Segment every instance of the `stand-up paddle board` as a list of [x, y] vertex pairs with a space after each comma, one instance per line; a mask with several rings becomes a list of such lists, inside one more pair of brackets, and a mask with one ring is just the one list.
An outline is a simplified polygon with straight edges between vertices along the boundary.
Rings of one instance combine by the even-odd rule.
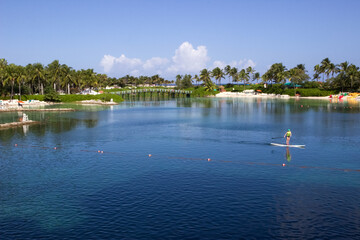
[[285, 147], [294, 147], [301, 148], [305, 148], [305, 145], [290, 145], [275, 143], [269, 143], [274, 146]]

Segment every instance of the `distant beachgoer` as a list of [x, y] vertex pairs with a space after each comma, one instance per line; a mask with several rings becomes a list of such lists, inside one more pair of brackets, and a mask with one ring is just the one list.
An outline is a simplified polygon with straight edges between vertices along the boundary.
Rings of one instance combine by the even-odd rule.
[[21, 107], [23, 107], [23, 105], [19, 102], [18, 101], [18, 106]]
[[290, 137], [291, 139], [292, 134], [289, 128], [288, 131], [285, 133], [284, 138], [286, 137], [286, 144], [289, 145]]

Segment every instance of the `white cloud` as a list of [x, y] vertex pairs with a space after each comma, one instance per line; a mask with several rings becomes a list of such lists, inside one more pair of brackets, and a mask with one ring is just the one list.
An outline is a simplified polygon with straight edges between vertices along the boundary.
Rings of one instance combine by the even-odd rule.
[[228, 65], [232, 66], [230, 67], [234, 67], [238, 68], [238, 70], [249, 67], [249, 66], [253, 67], [257, 66], [256, 65], [253, 60], [249, 59], [244, 59], [242, 60], [236, 61], [232, 61], [228, 63], [222, 61], [216, 60], [218, 61], [214, 61], [213, 65], [214, 69], [215, 67], [224, 68]]
[[225, 62], [221, 61], [217, 61], [219, 60], [215, 61], [214, 60], [213, 66], [214, 68], [218, 67], [222, 69], [224, 69], [225, 68], [227, 64]]
[[170, 67], [169, 66], [168, 71], [174, 73], [178, 73], [186, 71], [189, 73], [199, 72], [201, 69], [206, 68], [206, 64], [209, 60], [209, 57], [207, 55], [207, 50], [205, 46], [199, 46], [195, 50], [192, 45], [188, 42], [183, 42], [180, 46], [175, 52], [175, 56], [172, 57], [172, 63]]
[[149, 75], [160, 74], [158, 75], [163, 74], [164, 65], [165, 66], [167, 66], [169, 62], [169, 60], [165, 58], [155, 57], [152, 58], [147, 60], [146, 60], [144, 64], [142, 66], [144, 70], [145, 73], [146, 71]]
[[101, 60], [100, 64], [104, 69], [105, 72], [110, 72], [113, 67], [115, 59], [116, 58], [110, 55], [104, 55], [103, 59]]
[[[163, 77], [171, 79], [177, 74], [198, 74], [203, 69], [208, 67], [207, 64], [211, 58], [208, 55], [206, 46], [199, 46], [195, 48], [188, 42], [183, 42], [175, 51], [175, 55], [170, 59], [158, 57], [153, 57], [144, 61], [137, 58], [128, 58], [123, 53], [120, 57], [116, 57], [109, 55], [104, 55], [100, 63], [105, 73], [114, 76], [120, 77], [128, 74], [133, 76], [146, 75], [150, 76], [152, 75], [159, 74]], [[250, 59], [242, 59], [244, 60], [234, 61], [228, 63], [218, 60], [213, 62], [213, 67], [218, 67], [223, 68], [227, 65], [241, 69], [250, 66], [254, 67], [255, 63]]]
[[250, 66], [251, 67], [255, 67], [256, 64], [250, 59], [248, 61], [247, 59], [244, 63], [244, 68], [246, 68]]
[[104, 72], [109, 73], [123, 72], [126, 74], [125, 75], [135, 71], [135, 73], [137, 69], [143, 65], [141, 64], [143, 64], [141, 60], [136, 58], [127, 58], [123, 53], [121, 56], [117, 58], [110, 55], [104, 55], [104, 56], [100, 63], [104, 70]]

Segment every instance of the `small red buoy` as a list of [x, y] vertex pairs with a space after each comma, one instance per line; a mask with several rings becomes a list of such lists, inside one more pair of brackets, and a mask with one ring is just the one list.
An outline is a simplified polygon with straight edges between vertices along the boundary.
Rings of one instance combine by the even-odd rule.
[[100, 153], [100, 150], [98, 150], [98, 153]]
[[147, 155], [150, 157], [153, 155], [149, 154]]
[[283, 163], [282, 166], [285, 166], [285, 163]]
[[19, 145], [17, 144], [13, 145], [16, 147]]
[[211, 159], [209, 158], [206, 160], [211, 161]]
[[55, 151], [57, 148], [58, 147], [54, 147]]

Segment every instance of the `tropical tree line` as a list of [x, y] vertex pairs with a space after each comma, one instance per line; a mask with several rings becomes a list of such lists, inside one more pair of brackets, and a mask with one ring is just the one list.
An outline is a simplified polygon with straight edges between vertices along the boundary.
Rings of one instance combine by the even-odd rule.
[[103, 88], [107, 86], [112, 86], [116, 85], [122, 87], [126, 85], [153, 84], [167, 84], [171, 83], [158, 75], [134, 77], [129, 75], [119, 78], [113, 78], [109, 77], [105, 74], [96, 73], [93, 69], [86, 69], [76, 70], [64, 64], [60, 64], [58, 60], [56, 60], [45, 66], [40, 63], [29, 64], [25, 66], [10, 64], [4, 59], [0, 59], [0, 92], [1, 96], [9, 96], [13, 98], [14, 94], [32, 94], [39, 94], [44, 95], [44, 90], [50, 86], [57, 92], [62, 92], [68, 94], [79, 92], [85, 88]]
[[[181, 89], [192, 87], [194, 83], [204, 86], [207, 91], [211, 91], [221, 85], [221, 81], [227, 78], [228, 82], [236, 83], [241, 82], [244, 86], [251, 83], [265, 84], [282, 83], [290, 82], [290, 86], [294, 87], [305, 83], [312, 79], [317, 83], [317, 87], [329, 90], [350, 91], [360, 91], [360, 76], [359, 67], [346, 61], [339, 64], [334, 64], [327, 57], [318, 64], [314, 66], [314, 74], [312, 78], [309, 76], [304, 64], [300, 64], [288, 70], [282, 63], [275, 63], [262, 75], [251, 66], [241, 69], [228, 65], [223, 68], [216, 67], [212, 70], [202, 69], [199, 74], [192, 75], [188, 74], [176, 76], [176, 86]], [[150, 76], [142, 76], [136, 77], [128, 75], [118, 78], [113, 78], [109, 77], [105, 74], [96, 73], [93, 69], [86, 69], [76, 70], [56, 60], [45, 66], [40, 63], [29, 64], [25, 66], [10, 64], [4, 59], [0, 59], [0, 94], [3, 96], [9, 96], [12, 98], [14, 94], [44, 94], [44, 89], [50, 87], [59, 92], [63, 92], [68, 94], [78, 92], [85, 88], [102, 88], [116, 85], [122, 87], [129, 85], [153, 84], [157, 85], [174, 83], [174, 81], [166, 80], [158, 75]]]
[[212, 70], [205, 69], [201, 70], [199, 75], [195, 74], [194, 76], [188, 75], [182, 76], [178, 74], [176, 82], [179, 88], [183, 88], [188, 87], [189, 84], [183, 84], [183, 81], [189, 81], [187, 79], [192, 78], [193, 82], [204, 86], [209, 90], [216, 88], [216, 84], [221, 86], [221, 80], [226, 78], [233, 83], [241, 82], [244, 86], [251, 83], [272, 84], [282, 84], [289, 82], [289, 87], [295, 87], [306, 83], [311, 80], [315, 80], [313, 85], [319, 88], [328, 90], [351, 91], [360, 91], [360, 74], [359, 67], [346, 61], [339, 64], [333, 64], [327, 57], [314, 67], [314, 74], [312, 78], [309, 76], [304, 64], [300, 64], [288, 70], [282, 63], [275, 63], [262, 75], [251, 66], [241, 69], [228, 65], [222, 69], [217, 67]]

